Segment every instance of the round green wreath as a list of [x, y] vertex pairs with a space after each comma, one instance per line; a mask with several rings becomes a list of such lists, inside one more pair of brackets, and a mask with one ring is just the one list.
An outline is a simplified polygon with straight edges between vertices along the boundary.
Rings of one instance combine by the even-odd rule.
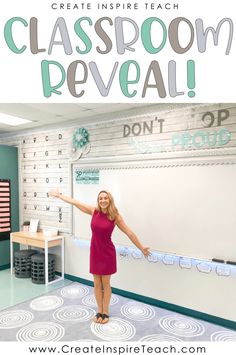
[[76, 130], [73, 135], [73, 144], [74, 148], [79, 149], [85, 147], [89, 142], [89, 135], [88, 131], [84, 128], [80, 128]]

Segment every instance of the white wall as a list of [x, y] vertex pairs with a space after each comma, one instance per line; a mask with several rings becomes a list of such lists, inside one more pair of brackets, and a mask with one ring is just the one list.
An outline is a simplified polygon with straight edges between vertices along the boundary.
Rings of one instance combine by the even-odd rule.
[[[184, 160], [189, 159], [195, 162], [207, 162], [213, 159], [222, 163], [232, 162], [236, 155], [236, 105], [223, 104], [201, 105], [192, 109], [181, 105], [180, 109], [167, 112], [155, 113], [148, 112], [140, 117], [124, 117], [118, 120], [114, 119], [110, 122], [84, 125], [90, 135], [90, 145], [88, 150], [82, 150], [78, 162], [88, 163], [97, 159], [101, 161], [105, 160], [113, 163], [117, 161], [140, 160], [166, 161], [175, 159]], [[71, 139], [73, 132], [80, 126], [70, 128], [28, 132], [20, 135], [1, 137], [0, 144], [16, 144], [20, 145], [21, 163], [21, 221], [35, 217], [39, 217], [41, 227], [54, 226], [58, 228], [66, 235], [66, 258], [65, 273], [86, 279], [91, 279], [88, 269], [89, 259], [89, 250], [87, 245], [82, 246], [69, 235], [70, 227], [70, 207], [58, 201], [53, 201], [47, 197], [47, 193], [51, 188], [58, 187], [63, 193], [68, 194], [70, 190], [69, 160], [73, 154], [71, 150]], [[152, 263], [132, 259], [122, 260], [118, 257], [118, 272], [112, 279], [112, 286], [195, 310], [231, 320], [236, 321], [236, 312], [234, 296], [236, 292], [236, 281], [235, 268], [231, 266], [231, 276], [218, 276], [215, 265], [210, 273], [199, 272], [194, 265], [190, 270], [182, 269], [177, 265], [166, 265], [162, 262]], [[152, 135], [147, 133], [129, 137], [123, 137], [124, 123], [138, 130], [140, 126], [131, 124], [153, 121], [154, 127]], [[210, 134], [210, 137], [217, 136], [217, 143], [213, 146], [199, 144], [202, 134]], [[221, 122], [221, 126], [217, 126], [217, 116], [220, 109], [227, 109], [230, 114], [228, 118]], [[230, 133], [230, 140], [226, 143], [219, 141], [219, 131], [224, 128]], [[173, 136], [177, 141], [179, 135], [186, 134], [180, 143], [173, 146]], [[160, 119], [164, 119], [163, 133], [159, 133]], [[211, 114], [203, 122], [202, 118], [208, 110]], [[216, 117], [212, 126], [207, 128], [212, 117]], [[195, 136], [195, 147], [192, 143]]]

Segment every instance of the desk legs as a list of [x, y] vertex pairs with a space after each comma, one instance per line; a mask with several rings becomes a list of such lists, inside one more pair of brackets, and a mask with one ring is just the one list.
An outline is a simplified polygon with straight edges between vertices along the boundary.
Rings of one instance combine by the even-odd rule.
[[46, 239], [45, 241], [45, 284], [47, 287], [48, 283], [48, 243]]
[[62, 238], [61, 241], [61, 272], [62, 276], [57, 279], [49, 282], [48, 275], [48, 242], [45, 238], [45, 283], [46, 287], [47, 285], [58, 281], [64, 279], [64, 238]]
[[64, 238], [62, 238], [61, 243], [61, 274], [62, 274], [61, 276], [63, 280], [64, 278]]
[[12, 236], [10, 236], [10, 258], [11, 272], [11, 276], [13, 273], [13, 245]]

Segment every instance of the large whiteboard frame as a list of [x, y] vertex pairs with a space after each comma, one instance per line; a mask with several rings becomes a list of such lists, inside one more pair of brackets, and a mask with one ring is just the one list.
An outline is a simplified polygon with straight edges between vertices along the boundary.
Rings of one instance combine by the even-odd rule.
[[[71, 172], [71, 191], [74, 197], [79, 199], [79, 196], [74, 196], [76, 192], [73, 177], [73, 171], [76, 167], [82, 170], [97, 169], [110, 172], [121, 171], [126, 172], [135, 170], [138, 174], [143, 171], [150, 171], [157, 168], [161, 172], [165, 171], [169, 178], [173, 173], [177, 179], [181, 179], [181, 175], [191, 171], [190, 177], [193, 179], [197, 178], [201, 180], [201, 188], [204, 188], [204, 194], [213, 186], [210, 197], [217, 197], [216, 201], [210, 201], [209, 196], [205, 195], [205, 200], [202, 201], [201, 189], [193, 196], [198, 199], [194, 213], [199, 210], [199, 216], [195, 216], [195, 226], [191, 229], [191, 206], [185, 205], [185, 224], [183, 227], [183, 219], [179, 221], [179, 215], [181, 215], [181, 204], [191, 201], [192, 196], [190, 194], [192, 185], [185, 184], [184, 191], [189, 190], [185, 197], [183, 194], [177, 210], [178, 218], [173, 220], [174, 212], [177, 206], [172, 206], [172, 213], [167, 220], [167, 208], [163, 204], [163, 194], [161, 200], [164, 211], [160, 221], [160, 205], [156, 207], [159, 214], [155, 220], [161, 224], [165, 220], [165, 224], [160, 225], [156, 224], [156, 233], [157, 243], [153, 243], [154, 239], [147, 236], [149, 232], [154, 230], [153, 225], [150, 226], [146, 225], [146, 234], [139, 231], [143, 231], [142, 226], [143, 222], [139, 214], [132, 220], [127, 214], [127, 210], [124, 206], [124, 195], [116, 202], [121, 213], [128, 225], [134, 230], [145, 245], [150, 246], [152, 250], [206, 260], [210, 260], [216, 258], [227, 260], [236, 260], [235, 254], [236, 240], [234, 230], [234, 208], [236, 204], [236, 191], [235, 187], [236, 175], [236, 158], [225, 158], [215, 157], [207, 160], [198, 158], [181, 160], [176, 161], [172, 159], [161, 162], [140, 160], [123, 162], [111, 160], [105, 162], [99, 159], [72, 162], [70, 170]], [[84, 239], [91, 239], [90, 223], [91, 217], [84, 215], [79, 217], [79, 212], [74, 209], [71, 212], [72, 232], [76, 237]], [[127, 238], [117, 229], [114, 233], [114, 243], [121, 245], [133, 246]], [[97, 192], [105, 186], [99, 186], [98, 191], [92, 190], [93, 200], [82, 201], [95, 205]], [[214, 185], [209, 185], [204, 179], [204, 175], [198, 173], [202, 170], [210, 172], [208, 180]], [[154, 200], [156, 191], [150, 190], [150, 181], [146, 186], [148, 195]], [[88, 232], [84, 235], [81, 228], [77, 228], [74, 224], [75, 221], [86, 227]], [[131, 208], [140, 209], [140, 201], [136, 200]], [[188, 230], [193, 233], [195, 227], [197, 231], [193, 237], [188, 234]], [[181, 241], [179, 238], [185, 228], [187, 231]], [[143, 215], [147, 216], [147, 206], [143, 207]], [[196, 235], [199, 240], [200, 246], [196, 249]], [[199, 208], [199, 201], [204, 202], [205, 207], [201, 205], [201, 211]], [[219, 207], [216, 202], [220, 199], [223, 205]], [[200, 238], [199, 231], [205, 236]], [[112, 191], [117, 199], [117, 192]], [[129, 186], [129, 193], [132, 186], [134, 184]], [[164, 190], [163, 186], [159, 193]], [[173, 195], [173, 185], [171, 192]]]

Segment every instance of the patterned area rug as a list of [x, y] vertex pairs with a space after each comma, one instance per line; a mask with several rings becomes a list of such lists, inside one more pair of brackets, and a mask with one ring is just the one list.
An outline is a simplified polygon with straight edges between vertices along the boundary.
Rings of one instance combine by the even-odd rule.
[[110, 321], [105, 325], [94, 323], [92, 320], [96, 313], [96, 305], [92, 287], [87, 286], [77, 283], [71, 283], [70, 285], [49, 293], [45, 295], [17, 305], [0, 312], [0, 341], [19, 341], [23, 342], [34, 341], [169, 341], [173, 342], [178, 341], [236, 341], [236, 332], [227, 329], [210, 323], [185, 316], [159, 308], [135, 301], [116, 295], [112, 295], [110, 311]]

